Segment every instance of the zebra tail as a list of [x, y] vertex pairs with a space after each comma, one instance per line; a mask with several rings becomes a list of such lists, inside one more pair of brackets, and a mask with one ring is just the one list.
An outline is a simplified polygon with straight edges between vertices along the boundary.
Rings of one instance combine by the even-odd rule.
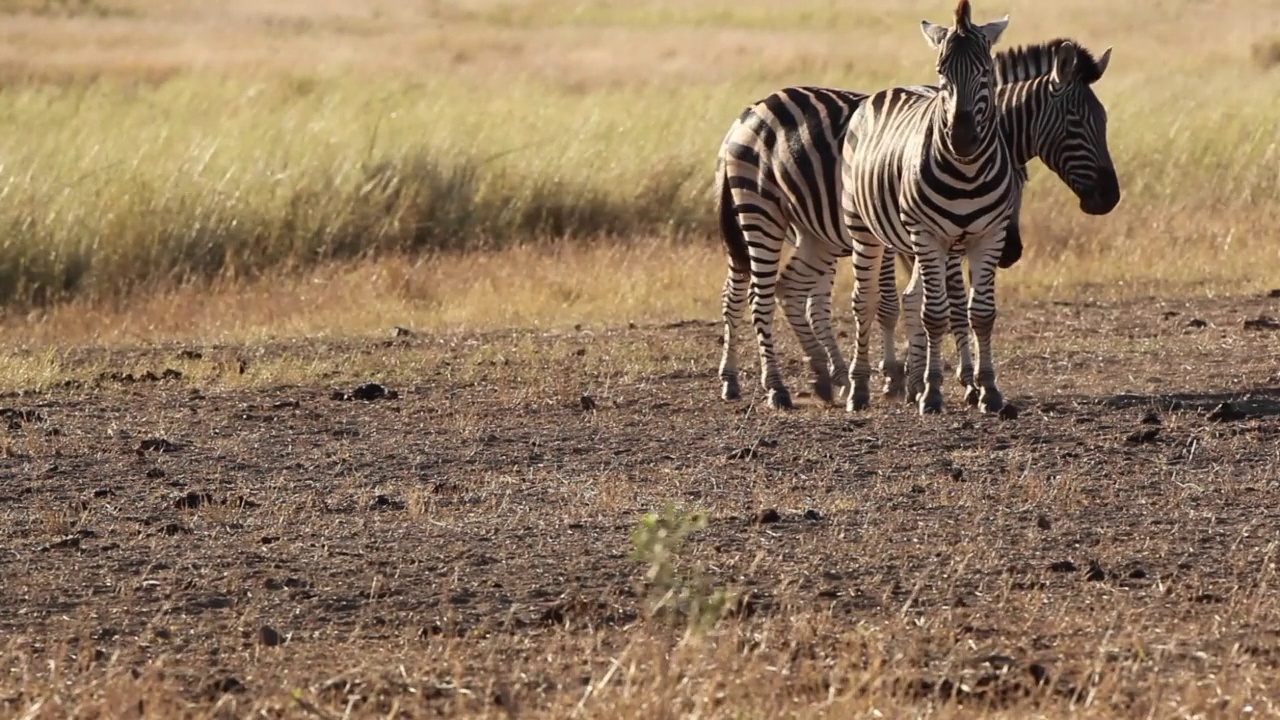
[[718, 187], [717, 202], [721, 237], [733, 272], [743, 275], [749, 273], [750, 267], [749, 249], [743, 232], [737, 218], [729, 186], [725, 164], [722, 161], [718, 162], [716, 182]]

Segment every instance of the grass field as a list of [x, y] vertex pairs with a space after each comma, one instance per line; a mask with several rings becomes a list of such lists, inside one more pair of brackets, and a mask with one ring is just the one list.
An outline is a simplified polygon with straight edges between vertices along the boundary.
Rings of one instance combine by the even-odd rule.
[[[893, 404], [853, 417], [801, 393], [797, 413], [763, 410], [753, 361], [744, 366], [745, 403], [717, 400], [719, 290], [724, 271], [709, 193], [717, 144], [742, 105], [782, 85], [823, 83], [861, 89], [933, 80], [919, 19], [946, 21], [948, 3], [737, 2], [274, 0], [0, 0], [0, 421], [0, 654], [0, 717], [970, 717], [1279, 717], [1280, 607], [1274, 596], [1280, 474], [1280, 292], [1280, 155], [1280, 5], [1228, 0], [977, 4], [976, 18], [1012, 15], [1005, 46], [1067, 36], [1114, 57], [1098, 88], [1125, 199], [1108, 217], [1085, 217], [1064, 186], [1036, 165], [1022, 215], [1027, 255], [1001, 277], [997, 351], [1002, 387], [1021, 414], [1008, 421], [969, 413], [949, 380], [947, 413], [927, 420]], [[779, 348], [792, 390], [804, 391], [799, 350], [785, 332]], [[639, 531], [668, 505], [706, 521], [676, 516], [665, 541]], [[394, 398], [338, 399], [370, 381], [394, 390]], [[847, 342], [849, 280], [843, 267], [836, 309]]]

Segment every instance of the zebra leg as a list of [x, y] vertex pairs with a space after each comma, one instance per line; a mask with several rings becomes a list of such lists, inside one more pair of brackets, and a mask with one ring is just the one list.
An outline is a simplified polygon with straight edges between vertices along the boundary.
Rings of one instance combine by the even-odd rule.
[[981, 242], [975, 243], [969, 248], [968, 254], [971, 271], [972, 290], [968, 308], [968, 319], [974, 335], [977, 359], [978, 406], [983, 413], [997, 412], [1003, 408], [1003, 398], [996, 384], [996, 376], [991, 343], [991, 337], [997, 313], [995, 302], [995, 275], [1001, 249], [995, 238], [984, 238]]
[[722, 399], [727, 400], [735, 400], [740, 398], [741, 392], [739, 381], [737, 335], [740, 322], [745, 312], [748, 300], [749, 274], [736, 272], [731, 263], [726, 278], [722, 294], [723, 334], [723, 349], [719, 372], [722, 383]]
[[848, 387], [848, 368], [835, 337], [831, 320], [832, 295], [838, 257], [831, 257], [826, 261], [822, 276], [810, 291], [807, 301], [807, 315], [809, 327], [826, 353], [827, 367], [832, 388], [832, 403], [844, 394]]
[[[816, 242], [800, 242], [797, 249], [785, 266], [779, 281], [779, 297], [784, 312], [803, 350], [810, 369], [810, 383], [816, 396], [829, 403], [834, 401], [826, 348], [819, 340], [812, 327], [812, 318], [808, 313], [808, 306], [813, 294], [822, 286], [829, 273], [831, 262], [823, 257]], [[827, 315], [822, 321], [829, 322], [829, 307]]]
[[774, 346], [772, 329], [775, 304], [775, 287], [777, 283], [779, 253], [764, 249], [766, 244], [780, 249], [783, 241], [770, 238], [761, 240], [749, 238], [751, 250], [751, 300], [754, 326], [760, 359], [762, 388], [766, 391], [769, 405], [774, 409], [793, 409], [790, 393], [783, 381]]
[[912, 239], [916, 250], [917, 272], [923, 288], [923, 309], [922, 318], [927, 341], [924, 386], [924, 391], [919, 401], [920, 414], [940, 413], [943, 407], [943, 366], [941, 350], [943, 339], [949, 329], [949, 306], [945, 277], [948, 250], [932, 239], [918, 236]]
[[882, 336], [882, 358], [880, 369], [884, 377], [882, 396], [889, 400], [901, 398], [905, 392], [905, 370], [903, 364], [897, 359], [895, 343], [896, 327], [900, 312], [899, 297], [896, 282], [896, 251], [886, 245], [880, 268], [879, 277], [879, 296], [877, 316]]
[[917, 404], [924, 392], [924, 376], [926, 367], [927, 343], [922, 317], [923, 309], [922, 302], [923, 298], [919, 264], [912, 259], [910, 279], [902, 295], [904, 322], [908, 341], [905, 383], [905, 397], [908, 403]]
[[869, 381], [870, 377], [869, 340], [873, 307], [878, 305], [878, 282], [884, 254], [884, 246], [874, 239], [866, 240], [855, 238], [853, 245], [853, 253], [855, 278], [852, 302], [855, 319], [855, 349], [854, 360], [850, 367], [850, 388], [845, 409], [851, 412], [869, 409], [870, 403]]
[[962, 255], [956, 252], [948, 253], [946, 276], [946, 281], [950, 312], [950, 328], [955, 340], [958, 358], [957, 377], [964, 391], [965, 402], [972, 406], [977, 404], [978, 392], [973, 379], [974, 375], [973, 362], [970, 346], [970, 330], [967, 312], [967, 295]]

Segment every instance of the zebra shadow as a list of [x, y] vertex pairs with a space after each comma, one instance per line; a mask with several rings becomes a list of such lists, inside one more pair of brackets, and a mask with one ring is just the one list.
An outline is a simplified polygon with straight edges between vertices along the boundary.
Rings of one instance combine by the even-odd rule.
[[1115, 409], [1157, 409], [1162, 411], [1217, 412], [1228, 410], [1242, 417], [1271, 417], [1280, 416], [1280, 386], [1264, 386], [1232, 391], [1225, 391], [1205, 393], [1181, 392], [1154, 394], [1131, 394], [1127, 393], [1091, 398], [1083, 402]]

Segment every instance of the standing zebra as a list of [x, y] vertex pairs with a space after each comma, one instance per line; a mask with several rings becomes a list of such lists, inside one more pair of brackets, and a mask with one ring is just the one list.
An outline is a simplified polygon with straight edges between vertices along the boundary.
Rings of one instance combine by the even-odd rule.
[[[739, 395], [735, 330], [747, 303], [749, 278], [771, 290], [786, 232], [794, 232], [799, 247], [780, 278], [782, 306], [808, 357], [815, 393], [831, 402], [833, 379], [843, 386], [847, 370], [830, 328], [830, 296], [836, 261], [852, 252], [838, 217], [841, 183], [839, 164], [848, 120], [867, 94], [820, 87], [788, 87], [775, 92], [745, 109], [726, 135], [717, 161], [718, 205], [722, 235], [730, 262], [723, 295], [725, 336], [721, 368], [724, 398], [733, 399]], [[1025, 179], [1024, 165], [1039, 155], [1082, 199], [1082, 207], [1098, 205], [1102, 212], [1114, 205], [1118, 190], [1106, 145], [1105, 112], [1090, 87], [1106, 69], [1110, 49], [1095, 61], [1091, 54], [1070, 40], [1058, 39], [1043, 44], [1000, 52], [995, 57], [1000, 125]], [[881, 325], [885, 332], [885, 351], [891, 353], [898, 308], [892, 261], [882, 263]], [[958, 341], [968, 339], [963, 282], [957, 262], [954, 274], [948, 271], [949, 291], [955, 292], [952, 277], [960, 281], [952, 319]], [[1020, 249], [1015, 217], [1008, 229], [1001, 268], [1016, 262]], [[896, 379], [896, 392], [902, 393], [902, 368], [889, 355], [885, 376]], [[752, 256], [767, 270], [759, 277], [750, 274]]]
[[[717, 180], [721, 204], [721, 227], [731, 258], [731, 270], [725, 285], [725, 348], [721, 366], [724, 398], [738, 397], [736, 350], [733, 339], [739, 307], [750, 297], [761, 364], [761, 379], [773, 408], [791, 408], [790, 394], [782, 380], [772, 341], [772, 320], [779, 253], [788, 226], [797, 234], [797, 255], [817, 276], [816, 284], [807, 284], [796, 274], [784, 276], [781, 291], [788, 317], [810, 359], [815, 391], [826, 400], [832, 399], [830, 374], [818, 357], [823, 346], [835, 344], [830, 338], [816, 338], [806, 327], [810, 322], [829, 329], [829, 298], [835, 258], [814, 239], [835, 239], [848, 248], [840, 224], [880, 247], [852, 209], [847, 190], [808, 196], [799, 183], [781, 173], [773, 177], [751, 177], [752, 166], [760, 163], [752, 148], [734, 148], [733, 131], [751, 121], [749, 108], [726, 138], [718, 165]], [[940, 88], [894, 88], [890, 93], [912, 95], [925, 101], [918, 106], [930, 109], [923, 128], [931, 132], [937, 124], [939, 144], [967, 159], [975, 151], [983, 162], [995, 147], [998, 163], [1009, 164], [1004, 138], [994, 131], [991, 47], [1007, 27], [1008, 17], [979, 27], [971, 24], [969, 0], [959, 0], [953, 29], [923, 21], [920, 29], [937, 53]], [[820, 184], [833, 190], [847, 184], [850, 141], [857, 142], [852, 125], [844, 133], [845, 177], [840, 178], [835, 166], [816, 162], [803, 143], [791, 149], [791, 160], [802, 169], [818, 172]], [[861, 115], [874, 128], [875, 115], [868, 115], [867, 103], [887, 96], [884, 92], [865, 98], [848, 118], [851, 123]], [[786, 303], [786, 298], [818, 298], [808, 309], [808, 324], [795, 303]], [[806, 216], [820, 221], [808, 227], [795, 223], [793, 207], [804, 207]], [[1010, 193], [1005, 191], [1005, 211], [994, 229], [1001, 232], [1007, 222]], [[821, 132], [823, 122], [805, 125], [801, 137], [811, 128]], [[821, 145], [836, 145], [836, 137], [819, 138]], [[825, 112], [836, 114], [844, 110], [834, 102]], [[744, 222], [738, 219], [743, 213], [752, 216]]]
[[[1020, 173], [1013, 217], [999, 267], [1009, 267], [1021, 254], [1021, 244], [1016, 225], [1027, 161], [1040, 156], [1079, 197], [1081, 211], [1091, 215], [1106, 215], [1120, 202], [1119, 184], [1106, 141], [1106, 112], [1091, 88], [1109, 66], [1110, 47], [1097, 59], [1070, 40], [1058, 40], [996, 54], [995, 62], [1002, 127]], [[946, 275], [947, 293], [951, 304], [950, 324], [960, 360], [956, 371], [969, 404], [976, 404], [978, 396], [969, 344], [969, 325], [964, 305], [965, 287], [959, 252], [948, 256]], [[908, 370], [895, 363], [888, 349], [882, 366], [886, 375], [886, 396], [901, 394], [903, 379], [907, 377], [907, 399], [914, 402], [923, 390], [922, 365], [925, 353], [925, 339], [919, 332], [908, 338]], [[894, 264], [887, 259], [881, 266], [879, 319], [886, 343], [892, 343], [898, 311]], [[910, 295], [920, 288], [909, 286], [903, 300], [909, 313], [918, 310], [918, 300]]]
[[940, 90], [928, 93], [917, 88], [889, 88], [867, 98], [851, 118], [844, 148], [842, 215], [853, 242], [855, 275], [854, 300], [856, 340], [847, 407], [851, 412], [870, 406], [868, 339], [885, 244], [915, 261], [914, 283], [923, 283], [923, 310], [918, 316], [906, 311], [908, 334], [923, 321], [927, 342], [923, 393], [918, 401], [921, 414], [940, 412], [943, 406], [941, 343], [950, 321], [945, 279], [947, 258], [953, 249], [964, 249], [970, 261], [972, 287], [968, 319], [975, 337], [980, 408], [986, 413], [1001, 409], [1004, 402], [996, 384], [990, 336], [995, 320], [994, 275], [1015, 200], [1015, 172], [1007, 141], [997, 128], [994, 69], [990, 50], [1008, 21], [977, 27], [971, 23], [968, 0], [959, 1], [953, 28], [925, 25], [925, 34], [939, 51]]

